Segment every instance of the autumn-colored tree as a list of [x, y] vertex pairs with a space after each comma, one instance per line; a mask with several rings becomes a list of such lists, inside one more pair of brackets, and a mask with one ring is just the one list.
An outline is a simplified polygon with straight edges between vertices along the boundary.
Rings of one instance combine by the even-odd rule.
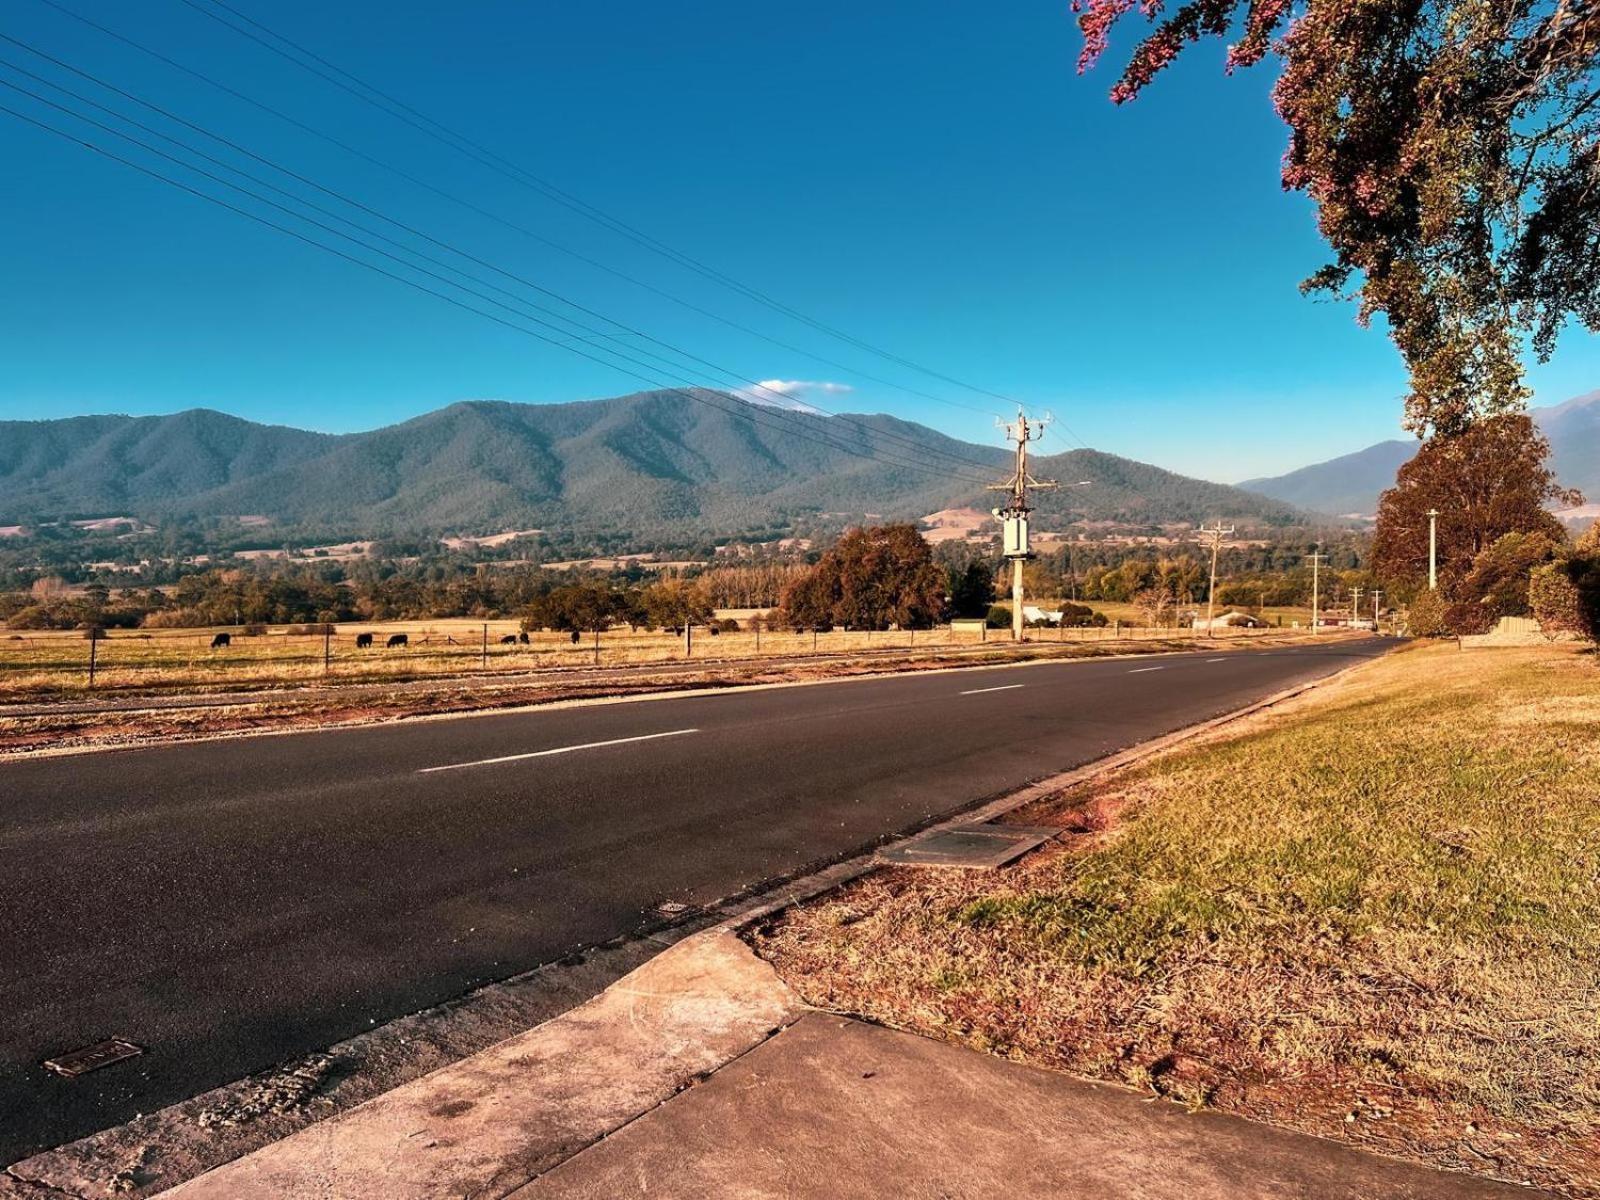
[[1481, 421], [1457, 436], [1431, 438], [1399, 472], [1396, 485], [1381, 496], [1373, 549], [1373, 564], [1378, 576], [1414, 584], [1426, 578], [1428, 562], [1429, 509], [1438, 509], [1438, 560], [1441, 589], [1453, 600], [1465, 599], [1457, 593], [1479, 555], [1504, 535], [1541, 533], [1557, 543], [1566, 540], [1562, 525], [1545, 509], [1546, 502], [1577, 503], [1574, 494], [1559, 487], [1546, 464], [1549, 444], [1526, 414], [1508, 414]]
[[859, 629], [881, 629], [893, 624], [903, 628], [927, 627], [937, 619], [944, 607], [945, 575], [934, 562], [928, 545], [913, 524], [897, 524], [847, 531], [808, 574], [791, 585], [784, 598], [785, 623], [795, 628], [814, 628], [828, 623]]
[[705, 624], [713, 620], [714, 610], [707, 597], [706, 590], [698, 581], [692, 582], [680, 579], [667, 579], [645, 588], [639, 599], [639, 606], [646, 623], [654, 627], [681, 631], [686, 624]]
[[1071, 0], [1084, 36], [1080, 72], [1105, 52], [1113, 27], [1136, 12], [1156, 26], [1134, 51], [1111, 96], [1118, 103], [1133, 99], [1186, 45], [1207, 37], [1234, 37], [1226, 59], [1228, 72], [1276, 52], [1284, 64], [1273, 98], [1291, 133], [1282, 165], [1283, 186], [1310, 194], [1335, 260], [1311, 276], [1302, 287], [1359, 295], [1362, 322], [1381, 312], [1410, 371], [1407, 426], [1417, 433], [1458, 433], [1475, 419], [1519, 409], [1525, 401], [1518, 350], [1523, 335], [1546, 358], [1569, 315], [1600, 331], [1600, 273], [1592, 269], [1600, 239], [1600, 78], [1600, 9], [1587, 2], [1536, 0], [1518, 4], [1446, 0], [1401, 4], [1355, 0], [1184, 0], [1173, 8], [1158, 0]]

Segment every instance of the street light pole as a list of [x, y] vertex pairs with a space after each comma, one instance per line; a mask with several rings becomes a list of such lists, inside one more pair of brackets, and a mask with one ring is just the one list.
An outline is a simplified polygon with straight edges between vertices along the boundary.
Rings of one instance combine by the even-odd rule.
[[1309, 555], [1313, 568], [1313, 587], [1311, 629], [1313, 635], [1317, 635], [1320, 630], [1319, 605], [1320, 601], [1319, 581], [1319, 573], [1320, 563], [1327, 557], [1319, 552]]
[[1437, 582], [1436, 560], [1437, 556], [1437, 518], [1439, 514], [1437, 509], [1430, 508], [1427, 513], [1429, 520], [1429, 590], [1436, 590]]

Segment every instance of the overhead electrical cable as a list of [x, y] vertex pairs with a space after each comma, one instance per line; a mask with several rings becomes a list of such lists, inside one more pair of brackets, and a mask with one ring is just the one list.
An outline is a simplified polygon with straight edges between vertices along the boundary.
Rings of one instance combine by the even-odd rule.
[[[546, 296], [735, 381], [735, 391], [750, 396], [765, 394], [776, 404], [791, 404], [790, 397], [579, 303], [544, 286], [439, 239], [253, 151], [236, 142], [9, 35], [0, 32], [0, 39], [102, 88], [179, 124], [328, 196]], [[492, 290], [516, 298], [513, 293], [307, 199], [161, 131], [5, 59], [0, 60], [12, 70], [179, 147], [192, 154], [442, 268], [463, 275]], [[989, 469], [992, 465], [840, 414], [829, 413], [819, 405], [807, 406], [877, 437], [906, 447], [901, 451], [941, 458], [965, 468]], [[599, 337], [616, 337], [543, 306], [527, 302], [536, 309]], [[649, 350], [639, 351], [665, 364], [669, 370], [683, 370], [679, 364], [667, 362]]]
[[38, 0], [42, 4], [98, 32], [324, 142], [352, 156], [548, 248], [731, 329], [832, 368], [915, 397], [985, 415], [992, 413], [883, 377], [774, 336], [702, 306], [616, 268], [446, 190], [315, 127], [71, 9], [57, 0]]
[[[195, 0], [181, 0], [185, 5], [441, 143], [635, 243], [775, 311], [883, 359], [962, 388], [1011, 404], [1017, 403], [1004, 394], [971, 384], [892, 352], [814, 318], [678, 250], [576, 196], [382, 90], [221, 0], [203, 4]], [[288, 51], [218, 14], [218, 8], [294, 51]]]
[[[730, 397], [738, 407], [732, 409], [707, 398], [726, 395], [717, 391], [667, 383], [617, 364], [564, 340], [530, 329], [342, 250], [264, 216], [220, 198], [17, 109], [0, 104], [0, 111], [148, 176], [368, 270], [442, 300], [454, 306], [663, 390], [770, 430], [794, 436], [854, 456], [943, 478], [951, 478], [948, 471], [872, 452], [852, 444], [835, 440], [822, 431], [805, 431], [788, 424], [772, 424], [756, 414], [781, 417], [794, 415]], [[537, 324], [554, 327], [381, 250], [193, 166], [108, 127], [99, 127], [196, 173], [369, 250]], [[59, 105], [1, 80], [4, 86], [66, 111]], [[609, 348], [590, 347], [652, 369]], [[72, 113], [80, 121], [99, 126], [97, 121]], [[570, 338], [563, 330], [554, 332]]]

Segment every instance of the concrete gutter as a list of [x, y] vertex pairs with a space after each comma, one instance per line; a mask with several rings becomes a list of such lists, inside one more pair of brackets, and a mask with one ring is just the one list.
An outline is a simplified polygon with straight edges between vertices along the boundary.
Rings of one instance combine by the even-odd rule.
[[184, 1200], [276, 1200], [285, 1196], [388, 1200], [504, 1196], [764, 1041], [804, 1012], [799, 1000], [732, 931], [719, 927], [673, 946], [577, 1009], [162, 1194]]

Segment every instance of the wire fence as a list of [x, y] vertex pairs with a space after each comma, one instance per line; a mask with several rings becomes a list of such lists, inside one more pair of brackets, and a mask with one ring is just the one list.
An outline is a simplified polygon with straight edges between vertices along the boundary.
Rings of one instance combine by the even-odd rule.
[[[375, 682], [674, 663], [824, 657], [982, 647], [998, 650], [1010, 645], [1010, 630], [939, 627], [926, 630], [723, 630], [699, 626], [688, 632], [616, 629], [578, 634], [542, 632], [523, 634], [515, 620], [477, 621], [455, 619], [354, 625], [108, 631], [95, 639], [69, 631], [0, 632], [0, 699], [85, 691], [213, 689], [220, 690], [327, 682]], [[1205, 630], [1114, 625], [1102, 627], [1028, 629], [1029, 643], [1048, 644], [1209, 640]], [[1211, 640], [1268, 633], [1272, 630], [1218, 629]]]

